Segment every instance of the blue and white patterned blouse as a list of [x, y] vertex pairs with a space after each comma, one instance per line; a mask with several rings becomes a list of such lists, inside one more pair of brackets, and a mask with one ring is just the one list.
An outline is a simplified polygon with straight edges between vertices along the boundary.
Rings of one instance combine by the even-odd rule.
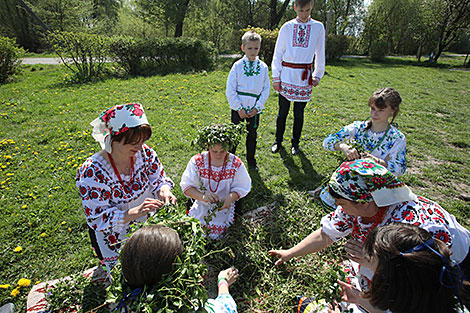
[[[404, 174], [406, 167], [406, 139], [403, 133], [395, 127], [391, 125], [388, 131], [378, 132], [379, 133], [374, 132], [370, 129], [366, 129], [369, 122], [367, 121], [356, 121], [351, 124], [344, 127], [337, 132], [329, 135], [324, 139], [323, 144], [324, 148], [328, 150], [335, 151], [335, 145], [340, 142], [344, 142], [348, 140], [354, 141], [358, 144], [363, 147], [365, 151], [387, 162], [387, 169], [398, 177]], [[381, 138], [385, 136], [383, 140]]]

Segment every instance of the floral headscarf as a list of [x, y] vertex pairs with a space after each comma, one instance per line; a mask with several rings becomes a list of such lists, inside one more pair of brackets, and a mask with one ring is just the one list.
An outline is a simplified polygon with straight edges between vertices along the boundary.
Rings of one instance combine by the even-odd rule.
[[331, 189], [339, 195], [351, 201], [365, 203], [374, 200], [376, 204], [380, 207], [413, 200], [417, 200], [416, 195], [402, 182], [388, 170], [373, 159], [367, 158], [342, 163], [340, 167], [334, 172], [328, 184]]
[[141, 104], [135, 103], [128, 103], [130, 104], [116, 105], [102, 112], [99, 117], [90, 123], [93, 127], [93, 131], [92, 135], [95, 140], [100, 143], [101, 147], [109, 153], [112, 153], [111, 140], [111, 135], [118, 135], [126, 131], [130, 128], [146, 124], [149, 124]]

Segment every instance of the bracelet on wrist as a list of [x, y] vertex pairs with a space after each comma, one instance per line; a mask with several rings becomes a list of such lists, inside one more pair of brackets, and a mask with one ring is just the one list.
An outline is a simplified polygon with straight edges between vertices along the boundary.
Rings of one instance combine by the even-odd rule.
[[218, 279], [218, 283], [220, 283], [222, 281], [228, 282], [227, 281], [225, 277], [222, 277]]

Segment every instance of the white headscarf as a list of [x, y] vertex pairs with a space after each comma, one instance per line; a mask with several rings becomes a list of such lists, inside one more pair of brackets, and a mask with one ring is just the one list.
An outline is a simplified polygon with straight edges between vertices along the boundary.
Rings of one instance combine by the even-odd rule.
[[114, 106], [101, 113], [99, 117], [90, 123], [93, 127], [92, 135], [95, 140], [100, 143], [101, 147], [109, 153], [112, 153], [111, 140], [111, 135], [117, 135], [129, 130], [129, 128], [135, 127], [146, 124], [149, 124], [141, 104], [135, 103], [131, 103], [127, 104]]

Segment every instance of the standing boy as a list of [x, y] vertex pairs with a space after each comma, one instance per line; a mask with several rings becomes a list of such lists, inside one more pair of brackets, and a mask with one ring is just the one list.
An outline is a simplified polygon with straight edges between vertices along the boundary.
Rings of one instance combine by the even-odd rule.
[[[313, 0], [295, 0], [294, 9], [297, 14], [296, 18], [287, 22], [281, 27], [276, 44], [272, 64], [273, 88], [279, 92], [279, 109], [276, 124], [276, 140], [270, 149], [274, 153], [278, 152], [281, 147], [291, 100], [294, 102], [294, 119], [291, 154], [295, 155], [299, 153], [299, 145], [303, 124], [305, 106], [311, 98], [312, 86], [316, 87], [324, 74], [325, 66], [325, 31], [322, 23], [312, 19], [310, 15], [313, 8]], [[312, 74], [313, 59], [315, 59], [315, 66]]]
[[[226, 96], [231, 108], [231, 123], [238, 124], [243, 121], [247, 121], [247, 128], [248, 132], [246, 140], [246, 150], [248, 167], [253, 170], [258, 170], [255, 154], [257, 139], [257, 130], [260, 120], [260, 115], [269, 96], [270, 85], [269, 74], [269, 70], [266, 64], [258, 58], [262, 36], [251, 30], [243, 34], [241, 48], [245, 55], [243, 58], [234, 63], [228, 77], [226, 87]], [[236, 147], [230, 152], [235, 153]]]

